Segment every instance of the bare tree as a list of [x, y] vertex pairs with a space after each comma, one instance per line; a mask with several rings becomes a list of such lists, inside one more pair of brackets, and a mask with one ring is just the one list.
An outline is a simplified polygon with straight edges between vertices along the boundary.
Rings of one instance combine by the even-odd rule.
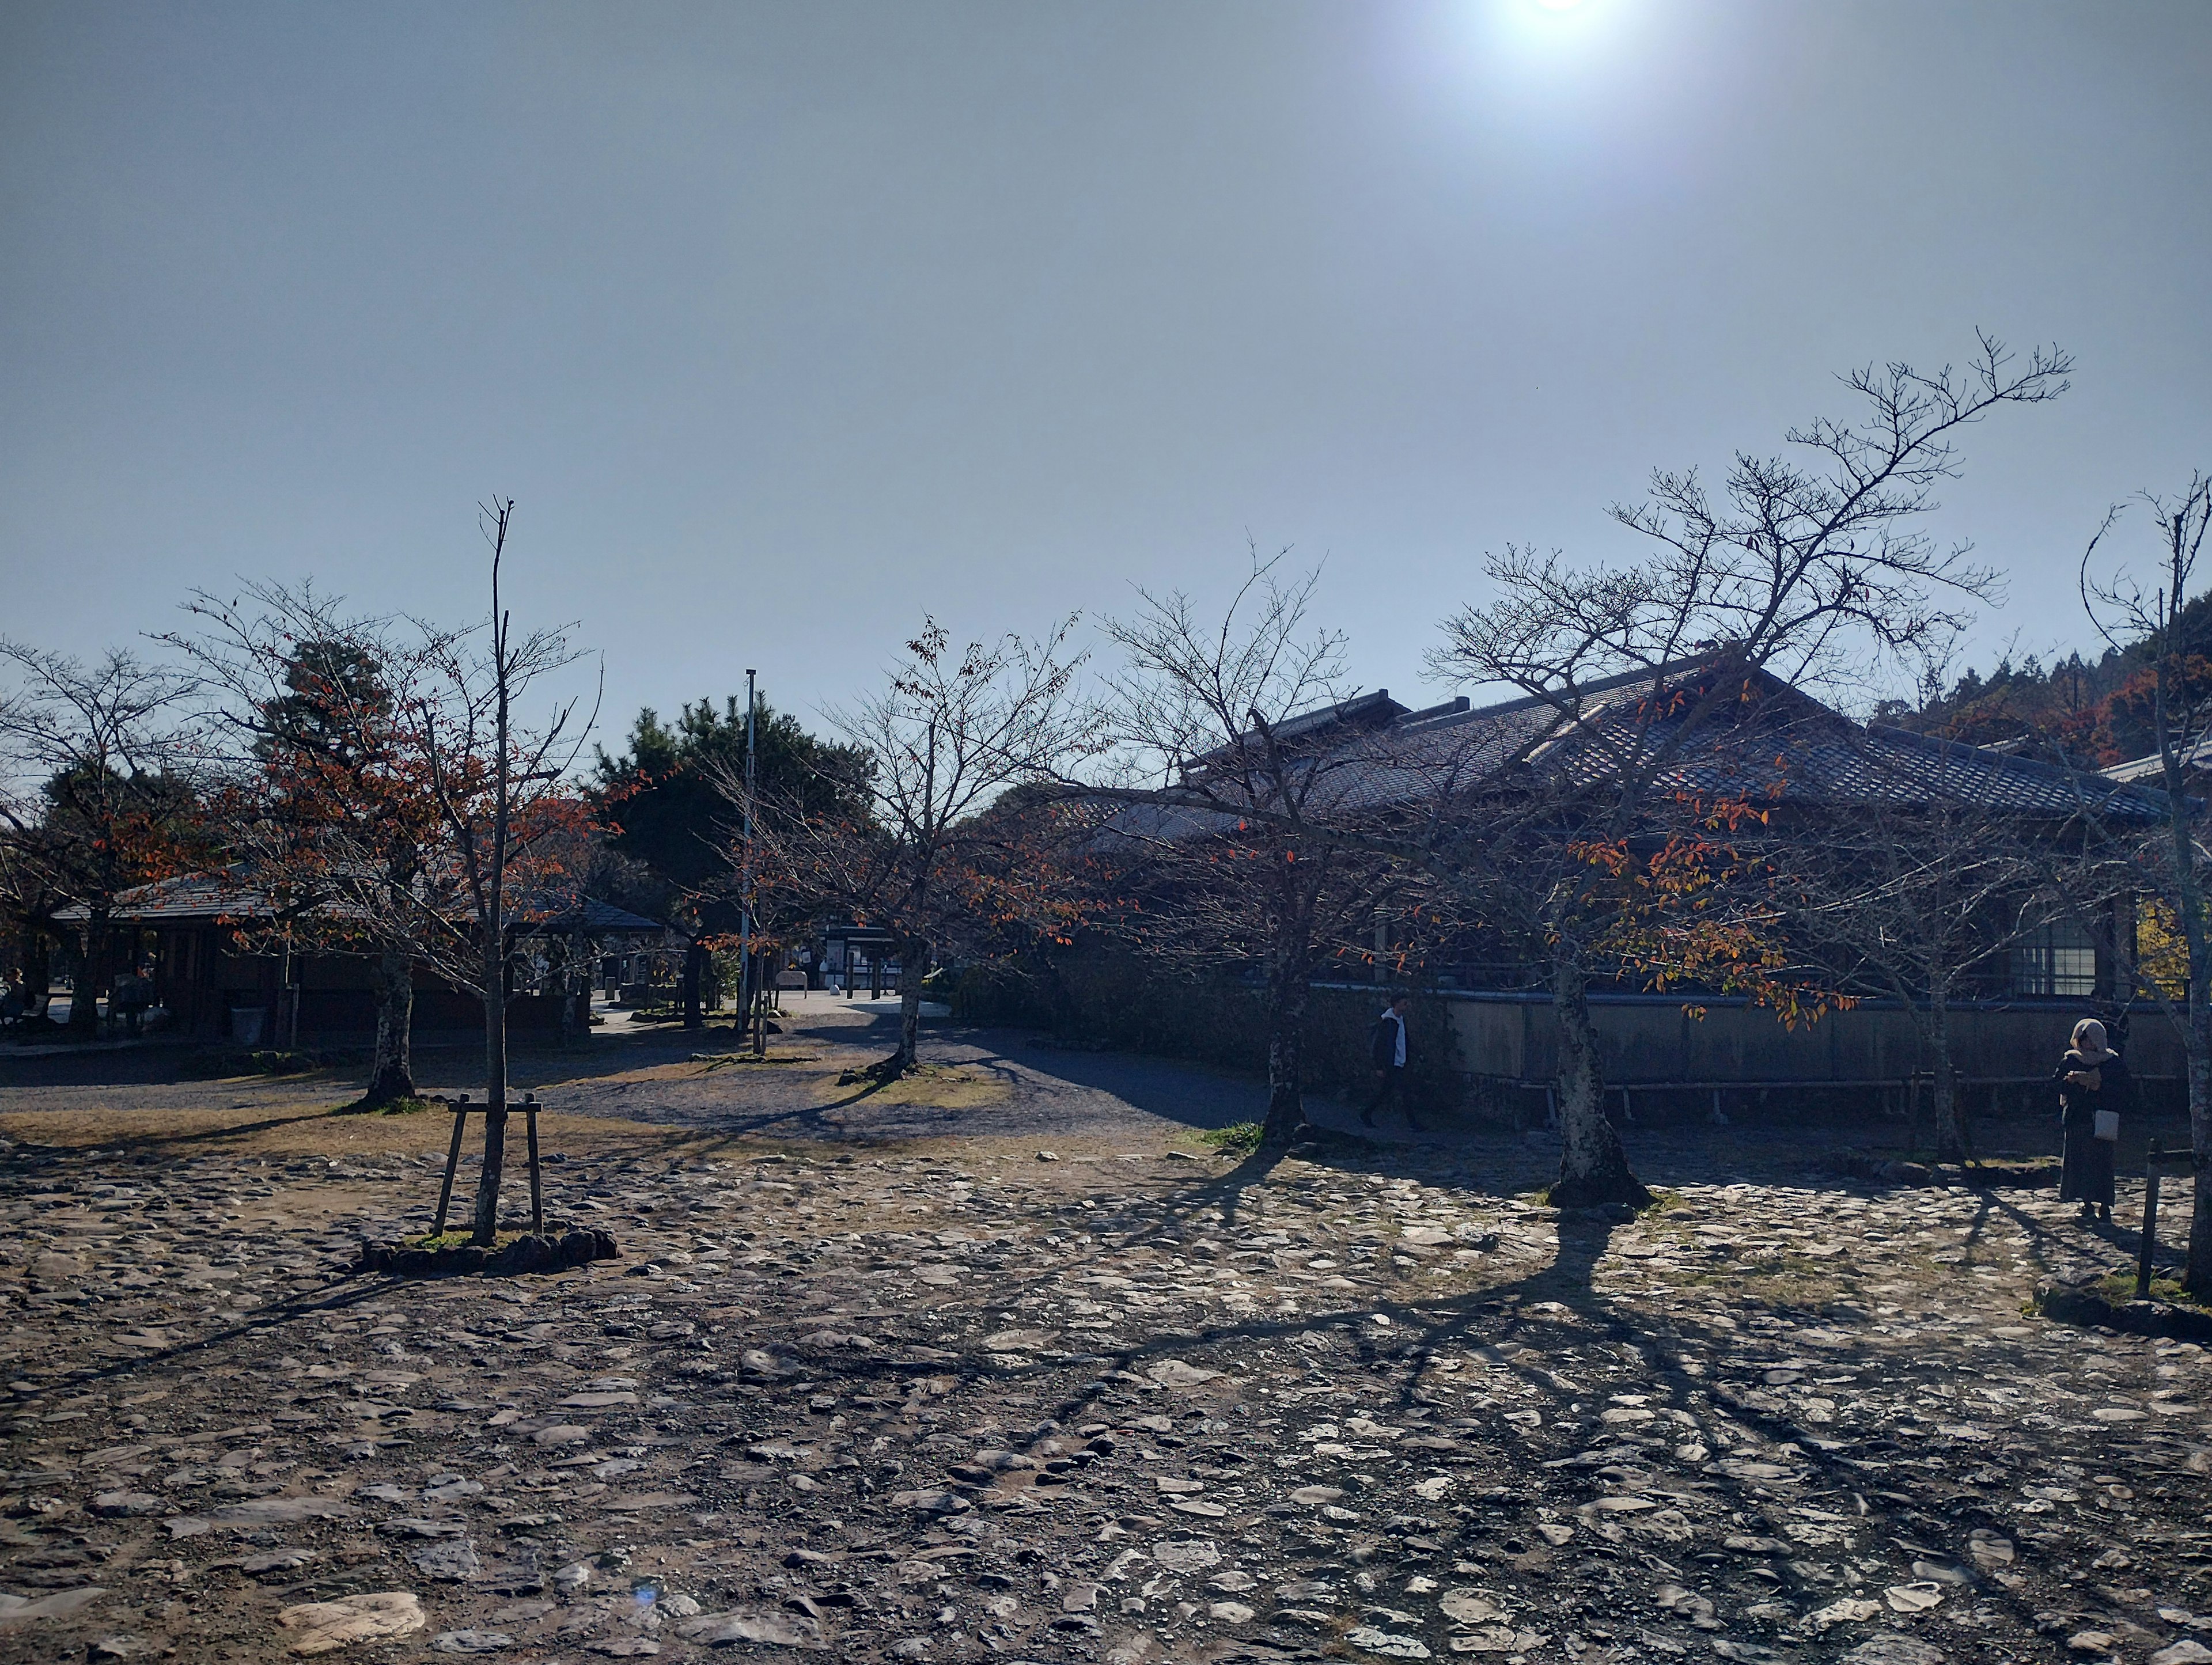
[[184, 714], [194, 684], [189, 676], [118, 649], [88, 665], [68, 656], [0, 640], [0, 661], [15, 673], [15, 687], [0, 696], [0, 872], [10, 912], [44, 932], [60, 934], [57, 915], [70, 907], [82, 910], [82, 954], [67, 1027], [75, 1038], [91, 1039], [97, 1031], [98, 996], [109, 980], [111, 922], [118, 894], [185, 866], [198, 845], [200, 810]]
[[[1888, 995], [1909, 1011], [1929, 1072], [1937, 1158], [1970, 1159], [1973, 1147], [1958, 1094], [1952, 1044], [1952, 1009], [2007, 966], [2011, 950], [2030, 940], [2064, 912], [2051, 890], [2055, 872], [2067, 866], [2065, 846], [2053, 842], [2057, 829], [2006, 805], [1961, 796], [1862, 744], [1856, 773], [1864, 789], [1854, 802], [1790, 818], [1763, 847], [1774, 883], [1777, 931], [1796, 938], [1839, 991]], [[1910, 744], [1936, 752], [1968, 749], [1915, 737]]]
[[2172, 496], [2143, 493], [2135, 507], [2149, 513], [2157, 530], [2158, 553], [2150, 573], [2097, 571], [2100, 549], [2124, 519], [2126, 505], [2113, 507], [2085, 551], [2080, 580], [2085, 606], [2101, 635], [2114, 649], [2147, 655], [2152, 671], [2150, 721], [2164, 798], [2162, 826], [2148, 839], [2124, 826], [2108, 826], [2100, 847], [2119, 861], [2129, 886], [2158, 904], [2179, 939], [2184, 980], [2179, 1000], [2156, 979], [2145, 980], [2142, 991], [2159, 1002], [2179, 1032], [2186, 1055], [2195, 1198], [2185, 1284], [2193, 1294], [2212, 1294], [2212, 859], [2204, 834], [2205, 799], [2198, 780], [2212, 735], [2212, 683], [2185, 629], [2185, 604], [2212, 520], [2212, 480], [2200, 472]]
[[1107, 823], [1105, 842], [1127, 854], [1135, 880], [1163, 894], [1167, 905], [1124, 913], [1121, 929], [1161, 963], [1204, 975], [1245, 963], [1259, 969], [1265, 1005], [1269, 1099], [1262, 1139], [1272, 1146], [1287, 1142], [1304, 1123], [1304, 1048], [1311, 984], [1329, 952], [1370, 933], [1377, 904], [1400, 871], [1389, 859], [1346, 838], [1346, 787], [1374, 763], [1374, 748], [1356, 743], [1363, 724], [1402, 709], [1382, 702], [1348, 700], [1343, 681], [1343, 633], [1309, 624], [1318, 570], [1285, 583], [1277, 574], [1287, 550], [1264, 561], [1254, 552], [1249, 572], [1219, 618], [1202, 617], [1188, 594], [1141, 592], [1141, 609], [1104, 627], [1123, 653], [1123, 665], [1109, 678], [1117, 768], [1106, 793], [1126, 805]]
[[[1846, 381], [1863, 407], [1855, 422], [1820, 420], [1785, 436], [1807, 460], [1738, 454], [1717, 495], [1692, 473], [1657, 473], [1648, 503], [1615, 507], [1613, 518], [1650, 546], [1644, 561], [1587, 568], [1518, 548], [1488, 563], [1495, 601], [1452, 618], [1433, 666], [1456, 681], [1514, 690], [1540, 716], [1503, 756], [1484, 756], [1469, 772], [1503, 782], [1516, 772], [1529, 782], [1520, 811], [1469, 830], [1464, 814], [1437, 816], [1422, 856], [1460, 888], [1471, 911], [1499, 924], [1530, 957], [1546, 960], [1562, 1036], [1560, 1200], [1638, 1204], [1646, 1197], [1601, 1109], [1603, 1083], [1587, 995], [1593, 981], [1618, 974], [1602, 939], [1617, 927], [1618, 856], [1650, 840], [1685, 789], [1682, 766], [1742, 716], [1756, 672], [1815, 680], [1860, 659], [1912, 650], [1947, 634], [1993, 581], [1964, 546], [1942, 547], [1913, 525], [1955, 467], [1960, 434], [2000, 407], [2042, 404], [2064, 391], [2069, 360], [2040, 349], [2019, 366], [1996, 339], [1982, 335], [1970, 365], [1924, 374], [1903, 363], [1856, 371]], [[1451, 793], [1469, 790], [1455, 773]]]
[[[988, 813], [1012, 790], [1054, 779], [1066, 757], [1082, 747], [1091, 727], [1072, 695], [1079, 659], [1067, 648], [1072, 620], [1033, 642], [1012, 636], [957, 649], [938, 623], [927, 618], [882, 690], [851, 708], [824, 714], [847, 746], [864, 750], [870, 762], [858, 813], [839, 806], [854, 798], [849, 777], [809, 802], [797, 794], [756, 804], [756, 839], [770, 883], [812, 905], [890, 932], [901, 961], [899, 1046], [877, 1073], [892, 1078], [915, 1066], [923, 975], [931, 956], [983, 918], [978, 891], [993, 872], [1006, 872], [1007, 841], [1031, 836], [1031, 819]], [[717, 777], [726, 798], [742, 805], [744, 783], [725, 765]]]
[[275, 903], [265, 919], [241, 914], [241, 927], [281, 945], [365, 955], [378, 1012], [374, 1060], [364, 1107], [414, 1097], [410, 1040], [416, 968], [452, 938], [452, 921], [435, 914], [431, 874], [446, 867], [443, 829], [409, 706], [450, 636], [441, 631], [410, 637], [385, 619], [352, 617], [313, 588], [255, 583], [228, 601], [202, 591], [186, 605], [199, 627], [167, 637], [198, 665], [211, 703], [207, 728], [230, 789], [226, 806], [226, 844], [251, 870], [245, 882]]
[[[450, 869], [430, 876], [432, 885], [450, 884], [469, 925], [465, 942], [452, 941], [432, 957], [441, 969], [479, 995], [484, 1012], [487, 1105], [483, 1166], [474, 1212], [474, 1242], [489, 1246], [496, 1237], [508, 1083], [507, 1019], [516, 933], [533, 913], [559, 912], [568, 899], [558, 889], [577, 876], [559, 867], [557, 857], [574, 842], [561, 836], [583, 817], [580, 799], [563, 784], [590, 732], [597, 706], [579, 722], [575, 699], [556, 702], [541, 727], [518, 726], [514, 706], [538, 684], [581, 659], [559, 629], [516, 635], [501, 599], [501, 567], [512, 524], [513, 500], [495, 500], [483, 508], [483, 529], [491, 550], [491, 612], [486, 630], [452, 636], [424, 626], [429, 677], [409, 701], [430, 794], [444, 825]], [[434, 906], [437, 916], [451, 917], [454, 909]]]

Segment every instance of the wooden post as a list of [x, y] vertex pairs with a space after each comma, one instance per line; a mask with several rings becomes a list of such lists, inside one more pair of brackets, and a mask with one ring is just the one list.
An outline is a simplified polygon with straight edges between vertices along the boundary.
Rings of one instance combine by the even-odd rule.
[[454, 1102], [454, 1122], [432, 1236], [441, 1236], [444, 1231], [464, 1136], [468, 1097], [464, 1093]]
[[527, 1147], [532, 1206], [532, 1231], [534, 1236], [544, 1237], [544, 1229], [538, 1128], [538, 1109], [534, 1091], [526, 1095], [524, 1105], [526, 1122]]
[[2135, 1298], [2141, 1300], [2149, 1297], [2153, 1271], [2161, 1155], [2160, 1141], [2154, 1138], [2150, 1144], [2147, 1162], [2145, 1203], [2141, 1231]]

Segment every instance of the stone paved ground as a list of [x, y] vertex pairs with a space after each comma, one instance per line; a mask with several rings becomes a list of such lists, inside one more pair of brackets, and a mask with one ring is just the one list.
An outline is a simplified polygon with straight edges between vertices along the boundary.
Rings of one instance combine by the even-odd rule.
[[[769, 1066], [668, 1057], [630, 1070], [532, 1063], [549, 1103], [549, 1212], [614, 1232], [623, 1258], [561, 1277], [410, 1285], [345, 1275], [360, 1238], [417, 1226], [433, 1201], [445, 1127], [431, 1118], [330, 1118], [331, 1082], [0, 1085], [0, 1360], [13, 1403], [0, 1510], [0, 1659], [271, 1660], [316, 1648], [374, 1662], [478, 1651], [532, 1663], [609, 1657], [1212, 1662], [1490, 1655], [1506, 1661], [2212, 1661], [2212, 1388], [2200, 1348], [2058, 1328], [2021, 1315], [2037, 1279], [2122, 1260], [2127, 1240], [2072, 1225], [2049, 1193], [1869, 1189], [1834, 1180], [1802, 1137], [1735, 1129], [1636, 1137], [1635, 1160], [1672, 1200], [1633, 1224], [1611, 1224], [1534, 1206], [1548, 1153], [1525, 1139], [1311, 1150], [1270, 1167], [1212, 1154], [1173, 1115], [1170, 1066], [1100, 1064], [1030, 1127], [1018, 1048], [955, 1036], [902, 1107], [851, 1099], [827, 1018]], [[732, 1080], [731, 1121], [787, 1134], [779, 1144], [714, 1125], [714, 1083]]]

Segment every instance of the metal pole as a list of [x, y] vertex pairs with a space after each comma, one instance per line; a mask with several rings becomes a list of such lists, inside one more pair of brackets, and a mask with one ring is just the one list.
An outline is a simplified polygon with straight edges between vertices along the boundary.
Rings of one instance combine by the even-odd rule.
[[2141, 1232], [2136, 1290], [2136, 1299], [2148, 1299], [2153, 1273], [2161, 1156], [2160, 1141], [2154, 1138], [2150, 1144], [2147, 1161], [2145, 1202]]
[[458, 1161], [463, 1140], [468, 1097], [464, 1093], [455, 1101], [453, 1129], [434, 1225], [433, 1237], [442, 1236], [457, 1171]]
[[[741, 881], [741, 957], [740, 1009], [741, 1033], [754, 1032], [756, 995], [752, 945], [754, 852], [753, 805], [756, 786], [756, 671], [747, 668], [745, 794], [743, 808], [743, 842]], [[754, 1035], [755, 1050], [761, 1051], [759, 1042], [765, 1037]]]
[[538, 1108], [533, 1091], [526, 1095], [524, 1108], [526, 1120], [527, 1147], [532, 1205], [532, 1231], [533, 1236], [544, 1237], [544, 1230], [538, 1125]]

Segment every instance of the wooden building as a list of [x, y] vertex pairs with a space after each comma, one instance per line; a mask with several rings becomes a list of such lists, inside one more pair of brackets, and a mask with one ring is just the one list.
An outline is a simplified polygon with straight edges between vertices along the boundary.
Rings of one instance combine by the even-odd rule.
[[[377, 1009], [366, 955], [349, 951], [270, 950], [258, 945], [276, 912], [269, 899], [234, 872], [188, 874], [123, 894], [112, 915], [108, 962], [119, 977], [137, 967], [152, 982], [152, 1002], [173, 1031], [249, 1046], [373, 1035]], [[556, 1032], [588, 1024], [591, 977], [601, 953], [612, 946], [684, 945], [682, 932], [599, 901], [589, 901], [532, 919], [522, 932], [508, 1024], [514, 1030]], [[482, 1030], [481, 999], [417, 964], [412, 1031], [419, 1036]], [[80, 908], [61, 917], [82, 928], [86, 914]]]

